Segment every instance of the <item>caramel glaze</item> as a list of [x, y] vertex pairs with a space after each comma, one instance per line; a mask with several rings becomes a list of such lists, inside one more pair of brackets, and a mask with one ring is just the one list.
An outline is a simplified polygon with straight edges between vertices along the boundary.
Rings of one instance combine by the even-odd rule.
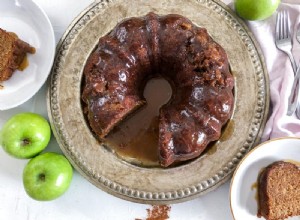
[[[26, 68], [28, 65], [28, 60], [25, 58], [27, 53], [35, 54], [35, 48], [31, 46], [27, 43], [19, 39], [15, 33], [6, 32], [6, 31], [0, 28], [0, 43], [1, 47], [0, 54], [0, 82], [8, 80], [12, 75], [16, 69], [22, 70]], [[20, 67], [21, 63], [23, 65]]]
[[144, 94], [147, 103], [143, 108], [136, 112], [121, 123], [107, 135], [106, 139], [112, 149], [125, 160], [131, 163], [146, 166], [146, 167], [159, 165], [158, 148], [158, 122], [159, 110], [163, 105], [169, 101], [172, 93], [172, 89], [169, 83], [164, 78], [154, 78], [149, 80], [145, 87]]
[[84, 71], [85, 79], [82, 97], [86, 106], [85, 111], [92, 129], [99, 138], [104, 138], [119, 123], [146, 103], [143, 93], [145, 85], [150, 78], [160, 76], [169, 81], [173, 89], [172, 97], [169, 102], [160, 108], [158, 119], [159, 123], [158, 132], [159, 159], [162, 166], [166, 167], [175, 162], [188, 160], [199, 156], [210, 142], [217, 140], [220, 136], [222, 127], [230, 117], [232, 112], [234, 79], [230, 73], [227, 57], [222, 47], [212, 40], [205, 29], [195, 26], [186, 18], [179, 15], [173, 15], [159, 16], [153, 13], [149, 13], [143, 18], [130, 18], [121, 22], [109, 33], [100, 39], [96, 50], [92, 53], [87, 62]]
[[255, 199], [258, 203], [258, 184], [259, 183], [255, 182], [251, 185], [251, 189], [252, 191], [255, 190]]
[[18, 68], [18, 70], [22, 71], [26, 69], [29, 65], [29, 63], [28, 59], [27, 54], [26, 54], [23, 59], [23, 60]]

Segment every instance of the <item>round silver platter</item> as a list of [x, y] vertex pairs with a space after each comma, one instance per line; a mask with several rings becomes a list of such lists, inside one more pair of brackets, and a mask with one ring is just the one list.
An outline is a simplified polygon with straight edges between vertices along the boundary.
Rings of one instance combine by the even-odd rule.
[[[95, 1], [75, 19], [63, 36], [57, 48], [57, 53], [51, 76], [48, 94], [48, 112], [54, 134], [63, 152], [77, 170], [92, 183], [103, 190], [118, 197], [138, 203], [161, 204], [177, 203], [195, 198], [216, 188], [229, 179], [236, 166], [246, 153], [259, 142], [266, 120], [269, 107], [269, 86], [268, 75], [264, 63], [262, 53], [252, 35], [242, 21], [224, 4], [214, 0], [145, 0], [125, 1], [119, 0]], [[143, 16], [151, 11], [161, 15], [173, 13], [185, 16], [198, 26], [205, 27], [213, 38], [217, 42], [224, 48], [228, 56], [232, 72], [235, 78], [235, 104], [233, 114], [220, 139], [204, 154], [195, 160], [173, 168], [148, 168], [134, 165], [124, 161], [105, 147], [105, 140], [99, 142], [93, 135], [83, 115], [81, 103], [81, 85], [83, 68], [87, 59], [97, 43], [99, 38], [109, 32], [117, 23], [125, 18], [137, 16]]]

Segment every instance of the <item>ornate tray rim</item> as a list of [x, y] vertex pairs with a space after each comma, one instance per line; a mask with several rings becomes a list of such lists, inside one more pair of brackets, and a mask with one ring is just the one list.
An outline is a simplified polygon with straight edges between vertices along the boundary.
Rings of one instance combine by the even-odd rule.
[[66, 55], [65, 51], [71, 43], [74, 37], [82, 27], [86, 24], [99, 8], [104, 7], [115, 0], [97, 0], [92, 3], [75, 18], [66, 30], [57, 45], [57, 52], [49, 80], [49, 85], [47, 95], [47, 109], [49, 118], [53, 133], [61, 149], [66, 156], [77, 171], [89, 181], [95, 185], [108, 193], [123, 199], [138, 203], [153, 204], [170, 204], [187, 201], [214, 190], [228, 180], [232, 175], [235, 169], [243, 157], [254, 147], [259, 143], [268, 116], [270, 96], [269, 93], [269, 79], [263, 55], [259, 45], [251, 32], [243, 21], [226, 5], [218, 0], [194, 0], [199, 3], [208, 5], [219, 13], [223, 13], [227, 20], [233, 21], [231, 25], [235, 28], [239, 27], [239, 35], [244, 37], [246, 47], [253, 47], [258, 56], [259, 65], [261, 70], [257, 70], [256, 74], [261, 71], [265, 84], [259, 86], [265, 89], [259, 93], [263, 101], [258, 103], [261, 110], [256, 112], [257, 116], [251, 123], [251, 131], [243, 146], [231, 161], [218, 173], [206, 181], [201, 182], [200, 186], [194, 186], [179, 191], [159, 193], [141, 191], [124, 187], [116, 183], [112, 182], [104, 177], [99, 177], [91, 170], [83, 166], [81, 162], [74, 160], [74, 154], [64, 147], [65, 143], [64, 136], [55, 120], [57, 116], [56, 107], [56, 88], [57, 84], [56, 79], [56, 75], [59, 69], [62, 58]]

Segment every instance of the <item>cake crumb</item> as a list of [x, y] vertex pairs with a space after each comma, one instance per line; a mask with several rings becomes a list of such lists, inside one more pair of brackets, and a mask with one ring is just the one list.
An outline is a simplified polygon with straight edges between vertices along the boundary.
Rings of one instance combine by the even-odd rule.
[[169, 213], [171, 209], [171, 206], [165, 205], [152, 205], [152, 207], [148, 209], [146, 209], [147, 213], [147, 218], [143, 219], [139, 218], [135, 218], [135, 220], [165, 220], [169, 219]]
[[147, 209], [148, 216], [147, 216], [146, 220], [164, 220], [169, 219], [169, 212], [171, 208], [170, 206], [166, 205], [154, 205], [153, 204], [152, 209]]
[[4, 88], [4, 86], [0, 84], [0, 90], [3, 90]]

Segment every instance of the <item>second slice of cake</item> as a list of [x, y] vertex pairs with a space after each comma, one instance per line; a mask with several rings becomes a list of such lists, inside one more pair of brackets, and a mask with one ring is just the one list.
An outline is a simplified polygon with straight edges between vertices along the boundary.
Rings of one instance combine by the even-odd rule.
[[8, 32], [0, 28], [0, 82], [7, 80], [11, 77], [14, 71], [20, 67], [25, 58], [27, 53], [35, 54], [35, 48], [18, 38], [19, 37], [15, 34], [10, 32]]

